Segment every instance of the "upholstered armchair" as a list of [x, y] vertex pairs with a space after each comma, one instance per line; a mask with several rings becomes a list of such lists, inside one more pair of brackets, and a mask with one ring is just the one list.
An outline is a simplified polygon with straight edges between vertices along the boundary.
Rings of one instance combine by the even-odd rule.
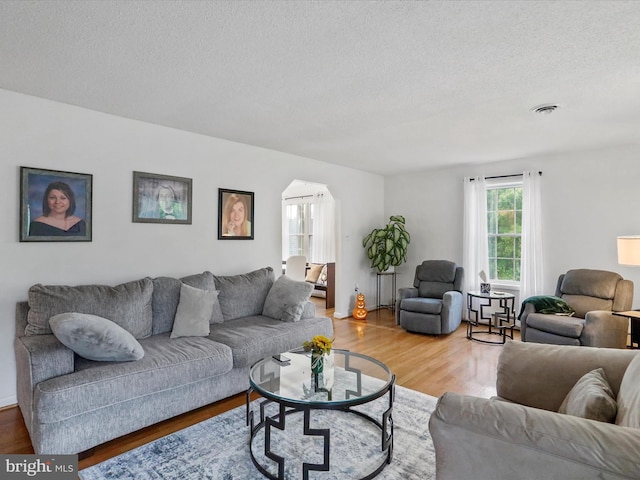
[[462, 295], [463, 268], [458, 266], [454, 262], [443, 260], [429, 260], [416, 267], [413, 287], [399, 289], [396, 302], [396, 323], [403, 327], [407, 331], [437, 335], [451, 333], [461, 324], [463, 300]]
[[555, 295], [561, 298], [575, 310], [574, 316], [563, 316], [551, 314], [536, 313], [534, 304], [525, 303], [521, 316], [521, 339], [525, 342], [598, 347], [625, 348], [627, 343], [628, 329], [629, 322], [627, 318], [613, 315], [612, 311], [623, 311], [631, 309], [633, 298], [633, 283], [629, 280], [625, 280], [617, 273], [599, 270], [575, 269], [561, 275], [558, 280]]
[[[497, 367], [496, 398], [488, 399], [449, 392], [441, 396], [428, 424], [436, 454], [436, 479], [441, 480], [485, 479], [500, 480], [535, 480], [548, 479], [579, 480], [590, 479], [609, 480], [640, 479], [640, 417], [638, 413], [640, 402], [640, 351], [603, 348], [586, 348], [507, 341], [500, 354]], [[610, 391], [607, 395], [616, 402], [617, 411], [613, 414], [610, 400], [605, 403], [604, 388], [594, 388], [565, 405], [564, 400], [584, 375], [598, 368], [603, 368]], [[600, 406], [607, 404], [610, 423], [595, 420], [606, 410]]]

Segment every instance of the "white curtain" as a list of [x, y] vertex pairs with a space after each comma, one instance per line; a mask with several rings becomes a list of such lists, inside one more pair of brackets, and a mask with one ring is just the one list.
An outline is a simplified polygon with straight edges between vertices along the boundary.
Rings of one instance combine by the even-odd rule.
[[326, 263], [335, 262], [335, 244], [336, 230], [335, 223], [336, 219], [335, 212], [335, 201], [328, 191], [319, 194], [315, 194], [311, 203], [314, 210], [313, 217], [312, 238], [310, 256], [310, 262], [317, 263]]
[[464, 177], [464, 207], [463, 240], [464, 298], [466, 298], [466, 293], [473, 290], [479, 290], [480, 272], [484, 271], [489, 279], [488, 255], [487, 215], [486, 200], [486, 183], [484, 177]]
[[524, 171], [523, 176], [523, 197], [522, 220], [521, 264], [520, 285], [520, 297], [521, 301], [531, 296], [543, 294], [542, 284], [543, 280], [543, 260], [542, 237], [541, 204], [541, 197], [540, 188], [541, 178], [538, 171]]

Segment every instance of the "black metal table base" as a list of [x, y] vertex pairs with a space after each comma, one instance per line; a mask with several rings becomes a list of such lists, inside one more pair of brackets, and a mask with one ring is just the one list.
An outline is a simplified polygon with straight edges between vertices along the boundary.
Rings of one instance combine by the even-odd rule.
[[[515, 325], [514, 298], [513, 294], [505, 298], [495, 297], [491, 298], [468, 293], [467, 298], [467, 305], [469, 316], [466, 335], [468, 339], [482, 343], [495, 345], [504, 344], [507, 338], [513, 339]], [[498, 300], [498, 307], [501, 311], [491, 313], [489, 317], [486, 316], [484, 310], [492, 307], [492, 301]], [[479, 310], [472, 307], [474, 298], [479, 301]], [[493, 336], [498, 336], [499, 340], [489, 340]], [[485, 334], [488, 338], [477, 337]]]
[[[323, 438], [323, 462], [314, 464], [302, 461], [302, 480], [308, 480], [310, 471], [329, 471], [331, 451], [331, 428], [310, 428], [312, 413], [316, 410], [336, 410], [356, 415], [370, 422], [381, 430], [381, 451], [384, 457], [382, 462], [371, 472], [366, 474], [358, 480], [370, 480], [379, 474], [392, 460], [393, 448], [393, 421], [392, 414], [395, 381], [392, 381], [387, 388], [370, 401], [388, 394], [388, 408], [379, 420], [363, 412], [347, 407], [333, 405], [329, 406], [290, 404], [286, 401], [265, 399], [260, 402], [260, 420], [256, 424], [251, 403], [252, 387], [247, 392], [247, 424], [250, 428], [249, 446], [251, 459], [256, 468], [266, 477], [272, 480], [285, 480], [285, 458], [271, 451], [271, 432], [273, 428], [284, 431], [287, 416], [300, 413], [304, 415], [304, 427], [303, 432], [305, 436], [315, 436]], [[253, 441], [260, 429], [264, 429], [264, 453], [266, 457], [274, 461], [277, 465], [278, 472], [276, 476], [257, 460], [254, 450]], [[265, 407], [272, 403], [278, 404], [278, 413], [269, 417], [265, 411]]]

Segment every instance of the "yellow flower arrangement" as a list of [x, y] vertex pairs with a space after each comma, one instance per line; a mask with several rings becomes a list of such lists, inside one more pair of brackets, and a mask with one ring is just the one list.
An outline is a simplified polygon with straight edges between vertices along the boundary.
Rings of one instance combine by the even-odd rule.
[[330, 354], [332, 347], [333, 339], [329, 339], [328, 337], [321, 335], [315, 335], [311, 341], [307, 341], [302, 344], [305, 351], [310, 351], [313, 353], [322, 355], [323, 354]]

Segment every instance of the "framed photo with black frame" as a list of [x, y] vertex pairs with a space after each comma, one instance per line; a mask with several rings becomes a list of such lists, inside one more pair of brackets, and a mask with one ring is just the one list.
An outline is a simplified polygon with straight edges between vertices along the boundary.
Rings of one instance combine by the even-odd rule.
[[254, 240], [254, 192], [225, 189], [219, 188], [219, 194], [218, 205], [219, 209], [218, 222], [218, 239], [223, 240]]
[[92, 174], [86, 174], [27, 167], [20, 167], [20, 242], [71, 242], [92, 241]]
[[180, 177], [133, 171], [133, 223], [140, 223], [187, 224], [192, 224], [192, 179]]

